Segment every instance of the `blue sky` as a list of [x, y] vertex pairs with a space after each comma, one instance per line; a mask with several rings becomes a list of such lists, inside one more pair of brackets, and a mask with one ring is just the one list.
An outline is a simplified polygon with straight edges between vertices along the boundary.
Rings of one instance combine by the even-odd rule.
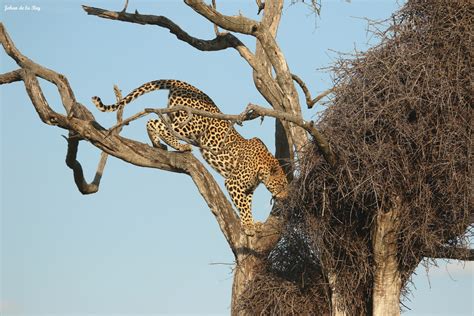
[[[189, 177], [130, 165], [112, 157], [108, 161], [99, 193], [83, 197], [75, 187], [71, 171], [65, 164], [66, 142], [61, 136], [68, 132], [41, 123], [20, 82], [0, 87], [1, 153], [1, 286], [0, 309], [2, 315], [139, 315], [225, 315], [229, 313], [233, 257], [213, 217]], [[225, 113], [240, 113], [248, 102], [266, 104], [254, 88], [249, 67], [234, 50], [206, 53], [197, 51], [161, 28], [110, 21], [88, 16], [80, 8], [81, 3], [121, 11], [123, 1], [41, 1], [1, 0], [0, 18], [19, 49], [35, 61], [67, 76], [78, 100], [89, 107], [102, 125], [112, 126], [115, 116], [97, 111], [89, 100], [92, 95], [99, 95], [106, 103], [114, 100], [112, 85], [117, 83], [124, 93], [151, 79], [173, 78], [190, 82], [209, 94]], [[399, 7], [396, 1], [329, 1], [323, 1], [322, 16], [316, 20], [305, 5], [285, 5], [278, 40], [292, 70], [305, 80], [314, 94], [330, 87], [330, 74], [322, 70], [337, 58], [333, 51], [349, 52], [356, 48], [363, 51], [371, 40], [364, 17], [376, 19], [386, 18]], [[465, 266], [440, 262], [438, 269], [431, 269], [429, 280], [423, 268], [418, 270], [406, 315], [473, 315], [473, 264]], [[130, 0], [129, 11], [168, 16], [196, 37], [210, 38], [214, 35], [212, 26], [179, 1], [140, 1]], [[266, 119], [263, 123], [250, 121], [238, 130], [246, 137], [259, 137], [272, 149], [273, 120]], [[256, 18], [255, 0], [228, 1], [220, 0], [217, 6], [226, 14], [242, 13]], [[127, 108], [125, 115], [131, 115], [145, 107], [165, 107], [166, 92], [156, 92], [142, 97]], [[88, 179], [92, 179], [100, 153], [88, 143], [81, 142], [79, 155]], [[257, 219], [264, 220], [270, 209], [270, 196], [263, 187], [258, 187], [252, 211]], [[148, 142], [143, 119], [127, 126], [121, 135]], [[55, 87], [45, 81], [40, 81], [50, 104], [56, 111], [63, 111]], [[16, 65], [1, 50], [1, 72], [16, 69]], [[30, 10], [4, 11], [6, 6], [29, 6]], [[307, 119], [316, 117], [320, 107], [303, 113]], [[255, 47], [252, 38], [241, 37], [249, 47]], [[215, 175], [222, 185], [222, 177]]]

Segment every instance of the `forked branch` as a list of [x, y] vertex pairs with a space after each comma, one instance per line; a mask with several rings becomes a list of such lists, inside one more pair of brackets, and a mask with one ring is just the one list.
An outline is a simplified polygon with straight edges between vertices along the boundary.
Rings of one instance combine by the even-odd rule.
[[[77, 153], [80, 139], [77, 134], [70, 130], [68, 139], [65, 137], [68, 143], [68, 148], [66, 158], [66, 165], [73, 170], [74, 179], [79, 191], [83, 194], [92, 194], [98, 192], [104, 169], [109, 155], [105, 152], [102, 152], [95, 176], [93, 180], [90, 184], [86, 182], [81, 164], [77, 159]], [[114, 86], [117, 102], [122, 99], [121, 93], [117, 86]], [[123, 108], [120, 108], [117, 112], [117, 121], [119, 124], [122, 120]], [[114, 132], [118, 135], [122, 128], [117, 128]]]
[[104, 152], [101, 153], [101, 158], [99, 163], [97, 169], [95, 176], [93, 180], [90, 184], [86, 182], [81, 164], [77, 159], [77, 155], [79, 143], [79, 138], [71, 131], [68, 138], [65, 137], [68, 143], [68, 146], [66, 158], [66, 165], [73, 170], [74, 180], [79, 191], [83, 194], [92, 194], [98, 192], [101, 178], [105, 167], [108, 154]]
[[316, 96], [313, 100], [309, 91], [309, 90], [303, 80], [298, 76], [292, 73], [292, 77], [294, 81], [296, 81], [302, 90], [305, 96], [306, 103], [308, 108], [311, 109], [315, 104], [328, 95], [334, 92], [334, 88], [329, 89]]
[[87, 14], [97, 16], [102, 18], [114, 20], [145, 25], [156, 25], [167, 29], [180, 40], [185, 42], [197, 49], [203, 51], [217, 51], [229, 48], [234, 48], [253, 66], [253, 55], [239, 39], [230, 33], [224, 33], [218, 32], [215, 38], [211, 40], [200, 39], [192, 36], [171, 20], [164, 16], [147, 15], [136, 13], [132, 14], [123, 12], [105, 10], [100, 8], [91, 7], [83, 5], [82, 7]]
[[[185, 0], [185, 3], [202, 16], [217, 25], [226, 30], [253, 36], [258, 40], [266, 54], [266, 60], [267, 57], [276, 73], [276, 81], [284, 93], [288, 95], [295, 95], [294, 87], [291, 81], [291, 75], [286, 60], [275, 39], [276, 29], [279, 23], [279, 18], [275, 26], [271, 26], [275, 29], [268, 29], [268, 25], [240, 15], [234, 16], [223, 15], [212, 7], [200, 0]], [[289, 106], [286, 110], [293, 112], [299, 109], [297, 100], [291, 109]], [[277, 9], [279, 15], [282, 11]], [[282, 6], [276, 6], [279, 8]], [[281, 3], [281, 1], [276, 2]]]

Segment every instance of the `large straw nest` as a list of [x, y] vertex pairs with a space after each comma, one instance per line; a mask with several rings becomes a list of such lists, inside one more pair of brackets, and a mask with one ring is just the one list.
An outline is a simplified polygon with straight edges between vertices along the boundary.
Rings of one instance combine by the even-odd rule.
[[324, 314], [329, 303], [328, 275], [335, 275], [339, 298], [350, 315], [363, 314], [369, 311], [374, 269], [372, 239], [376, 215], [397, 206], [399, 212], [398, 251], [397, 256], [405, 287], [413, 271], [425, 255], [434, 253], [442, 245], [465, 245], [468, 236], [472, 206], [472, 87], [471, 76], [473, 11], [474, 7], [470, 1], [438, 0], [412, 0], [390, 19], [386, 31], [377, 33], [381, 38], [381, 43], [363, 54], [356, 54], [352, 59], [340, 59], [334, 67], [336, 92], [326, 111], [322, 114], [318, 127], [331, 143], [331, 147], [338, 158], [337, 167], [331, 168], [321, 157], [313, 144], [309, 144], [297, 167], [297, 176], [291, 185], [293, 190], [284, 212], [288, 221], [288, 231], [270, 256], [257, 282], [249, 284], [241, 308], [260, 314]]

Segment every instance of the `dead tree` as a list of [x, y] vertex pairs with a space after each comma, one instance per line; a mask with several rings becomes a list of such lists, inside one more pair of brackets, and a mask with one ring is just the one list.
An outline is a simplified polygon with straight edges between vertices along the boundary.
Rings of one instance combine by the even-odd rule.
[[[172, 172], [188, 174], [207, 203], [219, 226], [235, 256], [236, 264], [233, 292], [233, 302], [238, 299], [246, 283], [256, 275], [255, 266], [260, 266], [263, 259], [260, 254], [269, 252], [279, 239], [282, 227], [281, 218], [271, 214], [265, 222], [260, 233], [252, 239], [242, 233], [239, 219], [231, 204], [225, 197], [217, 183], [203, 165], [190, 153], [179, 153], [156, 149], [144, 144], [119, 136], [120, 127], [134, 119], [152, 112], [166, 114], [167, 110], [148, 109], [129, 119], [123, 121], [119, 112], [117, 125], [109, 130], [99, 125], [89, 110], [75, 99], [74, 93], [67, 80], [63, 75], [39, 65], [18, 51], [2, 24], [1, 29], [1, 41], [6, 53], [17, 62], [20, 69], [2, 75], [0, 80], [2, 84], [23, 80], [29, 96], [37, 112], [44, 123], [69, 130], [67, 164], [74, 172], [74, 180], [80, 192], [84, 194], [96, 193], [99, 188], [101, 176], [108, 154], [138, 166], [154, 168]], [[254, 80], [257, 88], [273, 108], [265, 108], [251, 103], [241, 115], [220, 115], [193, 112], [200, 115], [207, 115], [239, 122], [263, 116], [271, 116], [277, 118], [276, 133], [276, 157], [281, 161], [294, 160], [294, 153], [302, 149], [308, 141], [308, 133], [318, 140], [325, 157], [333, 164], [335, 159], [329, 148], [328, 143], [311, 122], [304, 121], [301, 115], [301, 110], [293, 77], [275, 38], [282, 11], [283, 1], [273, 1], [266, 4], [261, 22], [238, 16], [224, 16], [213, 7], [206, 4], [202, 1], [184, 1], [193, 9], [216, 26], [216, 37], [210, 41], [192, 37], [167, 17], [124, 12], [115, 12], [83, 6], [84, 10], [89, 14], [105, 18], [133, 23], [158, 25], [169, 30], [181, 40], [202, 51], [213, 51], [231, 48], [237, 50], [254, 71]], [[104, 152], [93, 183], [86, 183], [80, 162], [76, 159], [79, 143], [82, 139], [88, 141]], [[57, 86], [66, 114], [57, 113], [50, 108], [38, 83], [37, 77], [47, 80]], [[234, 33], [250, 35], [257, 39], [257, 49], [252, 53], [238, 38]], [[297, 82], [305, 86], [299, 77]], [[259, 11], [264, 7], [260, 4]], [[226, 30], [221, 32], [218, 28]]]
[[[318, 259], [321, 267], [312, 272], [303, 271], [298, 281], [266, 277], [272, 273], [268, 267], [269, 258], [282, 240], [290, 240], [287, 227], [293, 216], [287, 212], [302, 206], [294, 201], [269, 215], [260, 232], [251, 238], [244, 234], [235, 211], [209, 172], [191, 153], [171, 152], [119, 136], [121, 127], [135, 119], [153, 112], [163, 114], [169, 113], [169, 109], [147, 109], [125, 120], [118, 114], [116, 126], [107, 130], [98, 123], [87, 107], [77, 101], [66, 77], [36, 63], [21, 53], [15, 46], [4, 27], [0, 24], [0, 40], [6, 53], [18, 64], [19, 69], [0, 75], [0, 85], [22, 80], [32, 104], [43, 122], [69, 131], [66, 163], [74, 172], [74, 180], [81, 194], [97, 193], [108, 154], [135, 165], [189, 175], [212, 212], [235, 257], [236, 264], [232, 296], [232, 314], [247, 315], [257, 311], [266, 314], [277, 313], [284, 314], [300, 312], [341, 315], [349, 315], [353, 311], [384, 315], [398, 315], [401, 290], [407, 279], [407, 271], [401, 273], [397, 244], [397, 235], [401, 228], [399, 218], [403, 201], [397, 196], [389, 196], [385, 202], [378, 205], [377, 212], [370, 223], [368, 239], [353, 240], [370, 246], [366, 264], [371, 265], [370, 284], [363, 284], [362, 294], [370, 292], [370, 302], [357, 302], [364, 307], [352, 309], [349, 305], [353, 302], [345, 296], [345, 291], [358, 289], [342, 289], [345, 270], [332, 264], [334, 254], [321, 252]], [[239, 115], [214, 114], [190, 110], [194, 114], [224, 119], [237, 123], [269, 115], [277, 119], [275, 128], [276, 156], [279, 160], [294, 162], [297, 156], [301, 160], [311, 139], [316, 149], [308, 151], [310, 156], [318, 157], [317, 162], [304, 165], [311, 170], [320, 170], [322, 175], [318, 180], [317, 193], [314, 201], [318, 201], [317, 216], [303, 217], [306, 224], [315, 219], [325, 219], [330, 209], [325, 206], [343, 199], [336, 190], [330, 191], [331, 181], [338, 179], [335, 175], [345, 171], [347, 152], [333, 150], [338, 140], [333, 138], [330, 143], [320, 131], [332, 132], [322, 123], [321, 129], [312, 122], [303, 120], [297, 89], [303, 90], [308, 108], [320, 100], [346, 86], [342, 84], [313, 98], [303, 80], [292, 73], [275, 38], [283, 9], [283, 0], [257, 2], [256, 10], [262, 14], [260, 22], [243, 16], [226, 16], [217, 11], [215, 0], [211, 6], [200, 0], [184, 0], [185, 3], [214, 26], [216, 38], [209, 40], [192, 37], [175, 22], [163, 16], [127, 13], [127, 3], [123, 10], [117, 12], [83, 6], [86, 14], [113, 20], [146, 25], [154, 25], [167, 29], [180, 40], [201, 51], [236, 50], [252, 69], [255, 86], [271, 107], [267, 108], [251, 104]], [[80, 162], [76, 159], [79, 143], [85, 139], [104, 153], [92, 184], [85, 181]], [[66, 114], [55, 112], [49, 105], [38, 82], [38, 77], [56, 85]], [[434, 257], [438, 256], [473, 260], [472, 250], [445, 247], [424, 255]], [[288, 297], [283, 298], [275, 291], [260, 292], [258, 287], [275, 281]], [[238, 37], [240, 33], [256, 39], [256, 49], [253, 53]], [[293, 164], [289, 164], [286, 171], [292, 179]], [[421, 258], [419, 254], [417, 262], [410, 262], [410, 267], [415, 268]], [[117, 100], [122, 97], [116, 88]], [[251, 299], [262, 305], [252, 305]], [[355, 186], [363, 186], [365, 180]], [[312, 283], [308, 289], [306, 282]], [[333, 224], [327, 221], [328, 228]], [[465, 228], [467, 221], [460, 226]], [[300, 184], [306, 180], [299, 179]]]

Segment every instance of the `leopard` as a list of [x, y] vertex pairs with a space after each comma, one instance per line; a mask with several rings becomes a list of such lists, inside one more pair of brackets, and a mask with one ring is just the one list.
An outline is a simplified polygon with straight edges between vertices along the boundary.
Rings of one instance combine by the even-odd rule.
[[[183, 143], [183, 138], [198, 147], [204, 160], [223, 177], [225, 186], [233, 203], [239, 212], [241, 226], [246, 234], [251, 236], [255, 233], [257, 225], [262, 225], [253, 221], [251, 207], [254, 191], [259, 184], [263, 183], [276, 201], [287, 199], [288, 193], [288, 182], [286, 174], [279, 162], [260, 139], [256, 137], [249, 139], [244, 138], [234, 127], [233, 123], [227, 120], [199, 115], [181, 109], [170, 113], [165, 117], [155, 118], [148, 120], [146, 127], [148, 135], [154, 147], [167, 149], [161, 141], [180, 152], [187, 152], [192, 150], [192, 145], [188, 142]], [[118, 102], [110, 105], [103, 104], [100, 98], [96, 96], [91, 99], [94, 104], [101, 112], [113, 112], [128, 104], [143, 94], [158, 90], [169, 90], [167, 108], [171, 109], [177, 106], [205, 111], [209, 113], [222, 113], [210, 97], [200, 90], [192, 85], [183, 81], [165, 79], [147, 82], [132, 91]]]

